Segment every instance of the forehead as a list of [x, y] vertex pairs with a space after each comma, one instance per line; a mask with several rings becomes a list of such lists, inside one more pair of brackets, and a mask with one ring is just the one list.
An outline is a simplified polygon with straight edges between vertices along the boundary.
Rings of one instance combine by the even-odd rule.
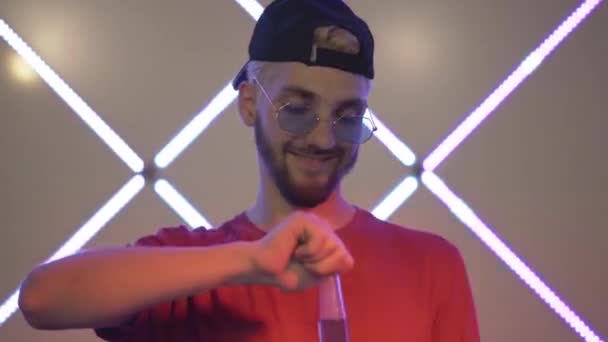
[[370, 81], [360, 76], [333, 68], [314, 66], [308, 66], [301, 63], [278, 63], [272, 65], [268, 79], [274, 97], [298, 96], [298, 93], [288, 90], [295, 88], [305, 90], [315, 95], [316, 100], [331, 102], [338, 102], [353, 99], [359, 99], [366, 100], [369, 94], [370, 88]]

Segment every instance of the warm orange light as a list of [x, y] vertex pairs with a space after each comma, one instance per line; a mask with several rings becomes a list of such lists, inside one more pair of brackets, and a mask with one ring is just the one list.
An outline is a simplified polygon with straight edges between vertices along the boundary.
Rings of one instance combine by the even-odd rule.
[[29, 64], [18, 55], [14, 53], [9, 56], [8, 61], [8, 67], [10, 72], [17, 81], [25, 83], [29, 83], [33, 81], [37, 78], [37, 74]]

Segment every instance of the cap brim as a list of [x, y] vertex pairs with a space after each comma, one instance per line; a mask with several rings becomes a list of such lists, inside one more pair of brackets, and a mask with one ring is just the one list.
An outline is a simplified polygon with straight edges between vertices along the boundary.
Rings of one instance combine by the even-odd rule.
[[248, 62], [242, 66], [242, 67], [238, 73], [237, 73], [232, 82], [232, 87], [233, 85], [234, 90], [238, 90], [238, 88], [242, 82], [247, 81], [247, 66]]

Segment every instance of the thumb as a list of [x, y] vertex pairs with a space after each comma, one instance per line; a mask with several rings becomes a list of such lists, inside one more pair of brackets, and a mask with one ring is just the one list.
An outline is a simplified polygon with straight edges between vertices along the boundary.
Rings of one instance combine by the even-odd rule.
[[281, 287], [290, 290], [296, 289], [298, 285], [298, 277], [296, 273], [294, 271], [286, 270], [286, 271], [281, 273], [276, 276], [277, 280]]

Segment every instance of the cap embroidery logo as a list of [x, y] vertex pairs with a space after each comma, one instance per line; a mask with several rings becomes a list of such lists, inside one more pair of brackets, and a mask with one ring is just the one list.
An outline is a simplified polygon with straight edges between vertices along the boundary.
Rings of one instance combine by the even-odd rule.
[[317, 49], [320, 48], [331, 50], [354, 55], [358, 54], [360, 50], [360, 43], [356, 36], [346, 29], [335, 26], [325, 26], [315, 29], [310, 59], [313, 63], [317, 61]]

